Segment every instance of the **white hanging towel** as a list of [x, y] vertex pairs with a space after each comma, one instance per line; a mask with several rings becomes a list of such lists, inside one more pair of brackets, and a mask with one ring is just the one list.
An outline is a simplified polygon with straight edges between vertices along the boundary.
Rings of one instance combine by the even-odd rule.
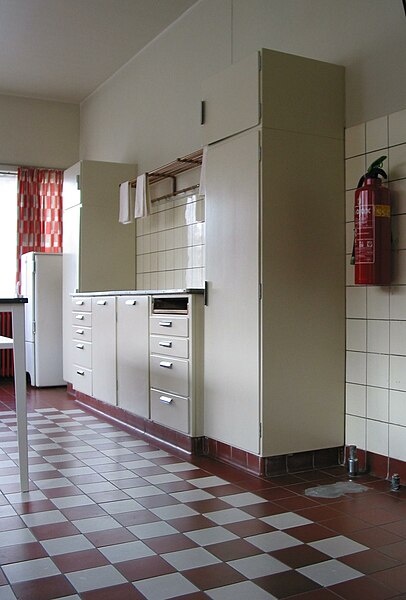
[[205, 196], [206, 192], [206, 168], [207, 160], [208, 146], [204, 146], [203, 151], [202, 158], [202, 162], [200, 175], [199, 194], [201, 196]]
[[150, 210], [151, 204], [148, 177], [147, 172], [137, 177], [136, 184], [135, 200], [135, 204], [134, 217], [139, 218], [144, 217], [150, 214]]
[[119, 223], [126, 224], [130, 223], [132, 221], [131, 200], [131, 185], [129, 181], [127, 181], [120, 184], [119, 207]]

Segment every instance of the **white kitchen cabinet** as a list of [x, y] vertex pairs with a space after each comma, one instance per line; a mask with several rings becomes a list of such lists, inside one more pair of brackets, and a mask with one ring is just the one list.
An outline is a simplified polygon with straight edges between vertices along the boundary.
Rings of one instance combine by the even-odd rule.
[[[206, 276], [208, 283], [208, 304], [205, 310], [205, 405], [204, 430], [207, 437], [263, 457], [284, 455], [339, 446], [343, 445], [344, 401], [344, 287], [343, 94], [343, 69], [338, 66], [271, 51], [262, 51], [259, 78], [261, 121], [259, 126], [237, 128], [225, 139], [209, 145], [206, 172]], [[231, 102], [222, 108], [240, 115], [240, 107]], [[248, 62], [247, 85], [252, 85], [252, 63]], [[207, 124], [211, 113], [207, 107]]]
[[117, 377], [116, 364], [116, 298], [112, 296], [106, 297], [92, 297], [92, 361], [93, 383], [93, 397], [109, 404], [117, 405], [117, 392], [116, 381]]
[[82, 161], [67, 169], [64, 174], [63, 199], [63, 223], [64, 233], [63, 266], [63, 363], [64, 379], [68, 382], [72, 382], [72, 370], [70, 315], [71, 307], [70, 294], [77, 292], [92, 291], [102, 291], [112, 289], [134, 289], [136, 280], [135, 223], [124, 225], [118, 223], [118, 209], [119, 183], [136, 177], [136, 169], [134, 165], [93, 161]]
[[118, 406], [133, 413], [145, 418], [149, 418], [149, 348], [148, 344], [149, 334], [149, 296], [119, 296], [117, 301], [117, 392]]

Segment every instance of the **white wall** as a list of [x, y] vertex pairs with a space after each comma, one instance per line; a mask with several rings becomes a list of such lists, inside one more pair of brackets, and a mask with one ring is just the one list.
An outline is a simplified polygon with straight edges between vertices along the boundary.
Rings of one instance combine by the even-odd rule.
[[406, 95], [406, 78], [404, 74], [404, 58], [406, 54], [406, 21], [401, 1], [392, 0], [254, 0], [201, 0], [170, 28], [122, 68], [81, 105], [81, 157], [86, 159], [137, 162], [141, 172], [171, 161], [178, 156], [201, 148], [200, 123], [200, 84], [205, 78], [262, 47], [274, 49], [340, 64], [346, 66], [346, 120], [348, 126], [403, 109]]
[[0, 163], [21, 166], [38, 166], [60, 168], [65, 168], [78, 161], [79, 151], [79, 120], [80, 112], [79, 105], [73, 104], [39, 100], [4, 95], [0, 95]]

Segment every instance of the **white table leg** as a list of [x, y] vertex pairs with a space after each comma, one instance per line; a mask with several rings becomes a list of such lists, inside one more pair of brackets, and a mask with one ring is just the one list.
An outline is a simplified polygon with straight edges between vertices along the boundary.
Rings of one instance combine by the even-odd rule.
[[14, 360], [14, 373], [17, 427], [20, 477], [21, 492], [28, 491], [29, 487], [28, 472], [28, 453], [27, 430], [26, 386], [25, 346], [25, 323], [24, 304], [12, 306], [12, 316]]

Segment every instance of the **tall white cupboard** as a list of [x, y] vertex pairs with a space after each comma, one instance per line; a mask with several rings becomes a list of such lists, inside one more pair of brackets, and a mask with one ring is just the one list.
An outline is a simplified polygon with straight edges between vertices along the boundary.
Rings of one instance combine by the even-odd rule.
[[207, 303], [205, 314], [204, 432], [207, 437], [260, 456], [277, 456], [343, 445], [344, 401], [344, 210], [343, 161], [344, 69], [339, 66], [263, 49], [203, 83], [205, 121], [202, 127], [204, 144], [208, 145], [206, 172], [206, 255]]
[[118, 223], [118, 208], [119, 184], [136, 176], [136, 165], [93, 161], [82, 161], [65, 170], [63, 192], [63, 219], [64, 237], [63, 260], [63, 373], [65, 381], [73, 382], [72, 365], [72, 306], [70, 294], [77, 292], [131, 289], [135, 289], [136, 275], [135, 223], [124, 225]]

